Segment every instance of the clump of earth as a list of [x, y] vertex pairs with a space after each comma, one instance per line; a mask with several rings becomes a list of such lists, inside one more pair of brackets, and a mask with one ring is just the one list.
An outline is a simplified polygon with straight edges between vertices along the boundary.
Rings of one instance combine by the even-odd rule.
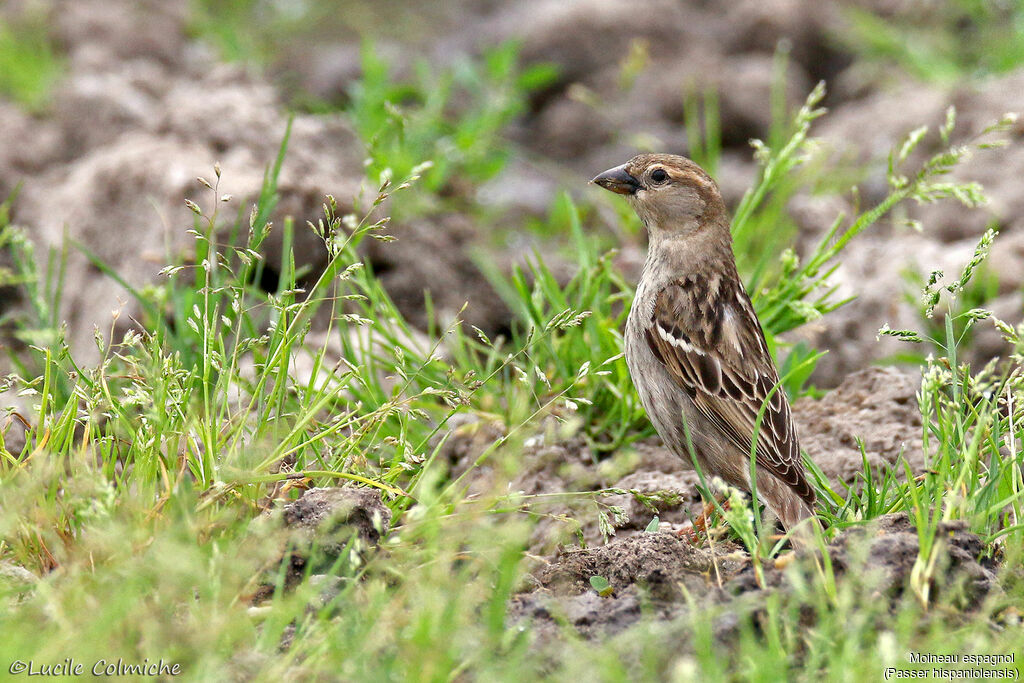
[[[770, 592], [791, 592], [790, 574], [811, 571], [817, 555], [784, 556], [755, 569], [747, 552], [735, 541], [723, 540], [696, 544], [691, 537], [671, 531], [650, 531], [619, 538], [593, 548], [563, 546], [539, 560], [509, 604], [509, 620], [530, 622], [542, 639], [557, 638], [563, 625], [569, 624], [583, 637], [600, 638], [615, 635], [646, 619], [674, 622], [694, 610], [721, 607], [713, 629], [716, 638], [725, 642], [737, 636], [738, 615], [763, 608], [763, 597]], [[389, 531], [390, 514], [375, 490], [346, 487], [309, 490], [277, 516], [286, 532], [289, 574], [285, 586], [294, 586], [306, 573], [321, 590], [320, 602], [325, 605], [339, 588], [329, 575], [316, 572], [316, 566], [330, 567], [354, 552], [366, 562]], [[872, 594], [896, 604], [909, 589], [911, 573], [919, 554], [918, 532], [905, 513], [885, 515], [866, 524], [841, 530], [825, 548], [836, 576], [850, 575]], [[933, 599], [945, 598], [965, 612], [976, 610], [988, 594], [999, 589], [996, 561], [989, 556], [980, 538], [961, 521], [940, 523], [937, 534], [940, 559], [930, 581], [929, 592]], [[268, 584], [251, 599], [257, 604], [272, 594], [273, 584]], [[599, 576], [606, 587], [598, 591], [591, 580]]]

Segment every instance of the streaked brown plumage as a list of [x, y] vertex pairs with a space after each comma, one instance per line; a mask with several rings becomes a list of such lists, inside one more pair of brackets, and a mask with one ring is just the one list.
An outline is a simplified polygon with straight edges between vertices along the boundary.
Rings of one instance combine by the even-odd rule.
[[667, 446], [689, 463], [690, 459], [683, 422], [688, 426], [698, 463], [707, 476], [718, 476], [731, 485], [750, 491], [750, 454], [758, 413], [765, 406], [756, 444], [756, 485], [759, 496], [789, 530], [814, 515], [815, 493], [806, 478], [787, 397], [781, 386], [757, 316], [736, 270], [727, 211], [715, 182], [696, 164], [681, 156], [646, 154], [596, 176], [593, 183], [624, 196], [644, 222], [649, 234], [649, 251], [626, 327], [625, 353], [630, 372], [648, 414]]

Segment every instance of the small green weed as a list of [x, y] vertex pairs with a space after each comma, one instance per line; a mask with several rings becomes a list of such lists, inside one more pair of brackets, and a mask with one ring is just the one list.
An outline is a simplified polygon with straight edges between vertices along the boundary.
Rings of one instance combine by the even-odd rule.
[[851, 6], [844, 9], [851, 30], [839, 38], [863, 56], [881, 63], [894, 63], [921, 80], [947, 83], [978, 76], [1007, 73], [1024, 63], [1024, 5], [1018, 0], [995, 2], [988, 0], [951, 0], [933, 5], [909, 5], [895, 17], [881, 17], [866, 9]]
[[49, 34], [48, 27], [49, 23], [44, 15], [27, 12], [8, 22], [0, 21], [0, 94], [9, 97], [32, 113], [44, 110], [49, 104], [53, 89], [63, 73], [64, 67], [62, 60]]
[[367, 170], [370, 177], [404, 177], [414, 167], [429, 159], [433, 165], [423, 176], [423, 186], [431, 196], [443, 190], [451, 181], [478, 183], [493, 177], [504, 167], [509, 151], [501, 135], [512, 118], [523, 111], [527, 95], [550, 82], [556, 74], [552, 67], [541, 65], [522, 69], [518, 63], [518, 45], [507, 43], [486, 52], [478, 63], [463, 62], [454, 68], [438, 71], [422, 61], [417, 64], [413, 82], [395, 82], [390, 65], [377, 53], [373, 44], [368, 42], [362, 48], [363, 78], [352, 87], [346, 112], [367, 144], [369, 160]]

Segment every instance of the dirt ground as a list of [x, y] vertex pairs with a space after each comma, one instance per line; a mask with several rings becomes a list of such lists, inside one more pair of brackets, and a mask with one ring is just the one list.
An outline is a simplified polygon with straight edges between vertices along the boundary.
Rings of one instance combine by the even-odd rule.
[[[511, 600], [509, 620], [530, 622], [539, 634], [539, 643], [558, 643], [561, 624], [570, 624], [586, 638], [606, 638], [622, 632], [644, 618], [673, 623], [688, 610], [726, 605], [713, 625], [715, 640], [726, 643], [737, 636], [738, 614], [764, 609], [764, 599], [770, 592], [794, 590], [785, 574], [806, 569], [800, 564], [814, 559], [779, 559], [762, 567], [760, 579], [747, 553], [732, 541], [696, 544], [685, 536], [669, 530], [633, 534], [588, 548], [563, 546], [535, 560], [534, 568]], [[286, 507], [278, 522], [286, 533], [289, 563], [286, 585], [294, 584], [312, 569], [312, 580], [321, 590], [319, 600], [326, 605], [337, 588], [330, 576], [317, 573], [347, 558], [351, 548], [364, 560], [388, 530], [390, 515], [376, 490], [348, 488], [310, 489], [297, 501]], [[902, 597], [919, 553], [917, 530], [904, 513], [885, 515], [866, 525], [845, 529], [825, 549], [836, 577], [852, 572], [879, 598], [895, 603]], [[929, 590], [934, 598], [948, 590], [959, 608], [970, 613], [987, 594], [999, 590], [995, 560], [985, 555], [982, 540], [966, 529], [966, 522], [940, 523], [936, 538], [941, 545], [941, 570], [933, 573]], [[251, 598], [256, 604], [273, 594], [273, 576]], [[592, 577], [603, 577], [609, 588], [599, 593], [591, 583]], [[272, 516], [260, 523], [274, 524]]]
[[[565, 551], [533, 575], [538, 585], [531, 591], [517, 595], [513, 601], [513, 619], [528, 619], [541, 628], [555, 630], [557, 620], [567, 620], [585, 637], [608, 637], [639, 621], [645, 613], [668, 621], [693, 608], [685, 598], [695, 596], [700, 606], [728, 603], [732, 606], [714, 626], [716, 639], [727, 641], [735, 636], [735, 609], [757, 609], [767, 591], [787, 590], [791, 585], [782, 580], [787, 569], [781, 562], [767, 566], [760, 585], [747, 555], [729, 544], [712, 550], [697, 548], [673, 533], [659, 532], [617, 540], [599, 548]], [[904, 514], [881, 517], [868, 528], [856, 527], [841, 534], [826, 548], [838, 575], [868, 566], [873, 589], [890, 600], [899, 599], [918, 554], [917, 533]], [[997, 585], [992, 562], [981, 556], [982, 541], [958, 524], [946, 524], [940, 531], [949, 559], [933, 589], [962, 591], [964, 607], [974, 606]], [[605, 577], [613, 591], [601, 597], [589, 584], [592, 576]]]

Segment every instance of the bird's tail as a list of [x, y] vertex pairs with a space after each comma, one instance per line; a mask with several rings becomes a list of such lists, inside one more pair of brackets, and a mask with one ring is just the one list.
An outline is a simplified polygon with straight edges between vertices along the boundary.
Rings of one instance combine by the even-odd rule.
[[810, 503], [783, 482], [769, 475], [758, 478], [758, 493], [766, 505], [779, 519], [787, 531], [794, 546], [800, 548], [816, 546], [816, 537], [821, 530], [821, 526]]

